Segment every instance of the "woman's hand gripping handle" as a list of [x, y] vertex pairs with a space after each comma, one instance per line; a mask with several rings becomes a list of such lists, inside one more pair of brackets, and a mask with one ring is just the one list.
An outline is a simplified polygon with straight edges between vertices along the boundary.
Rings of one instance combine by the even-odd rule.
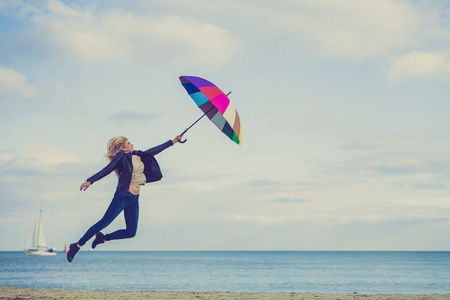
[[80, 191], [84, 191], [88, 188], [90, 187], [91, 183], [92, 182], [86, 181], [81, 185], [80, 190]]

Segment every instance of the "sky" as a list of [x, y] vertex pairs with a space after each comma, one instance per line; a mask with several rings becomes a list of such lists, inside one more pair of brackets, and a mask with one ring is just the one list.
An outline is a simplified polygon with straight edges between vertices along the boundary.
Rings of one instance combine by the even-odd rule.
[[[179, 82], [179, 76], [200, 76], [214, 83], [227, 93], [239, 114], [243, 129], [241, 146], [232, 142], [205, 118], [188, 131], [186, 144], [177, 144], [156, 156], [165, 178], [141, 188], [139, 226], [136, 238], [101, 245], [102, 250], [422, 250], [450, 251], [450, 219], [450, 5], [448, 1], [412, 1], [238, 0], [220, 1], [198, 0], [158, 0], [40, 1], [0, 0], [0, 241], [0, 251], [22, 251], [42, 208], [46, 242], [58, 250], [78, 240], [88, 228], [102, 217], [112, 198], [118, 181], [113, 173], [81, 193], [80, 184], [107, 164], [105, 157], [107, 140], [116, 136], [126, 136], [137, 149], [145, 150], [175, 137], [202, 115]], [[102, 232], [108, 233], [124, 227], [123, 215]]]

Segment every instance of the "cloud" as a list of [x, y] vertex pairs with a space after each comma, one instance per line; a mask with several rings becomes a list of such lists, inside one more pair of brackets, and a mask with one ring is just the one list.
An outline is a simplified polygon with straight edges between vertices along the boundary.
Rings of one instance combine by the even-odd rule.
[[229, 217], [234, 220], [264, 224], [275, 224], [306, 221], [310, 224], [313, 224], [317, 222], [324, 223], [329, 223], [337, 225], [364, 224], [381, 224], [404, 223], [416, 223], [425, 222], [429, 223], [438, 222], [448, 222], [449, 218], [448, 216], [442, 216], [434, 214], [430, 215], [425, 212], [421, 213], [415, 213], [405, 214], [403, 210], [401, 213], [393, 214], [383, 214], [371, 213], [361, 214], [357, 213], [353, 214], [320, 214], [298, 215], [281, 215], [277, 216], [257, 215], [250, 215], [234, 214]]
[[254, 180], [247, 183], [248, 185], [249, 186], [254, 187], [258, 187], [275, 186], [280, 185], [280, 183], [276, 181], [268, 180], [260, 180], [256, 179], [258, 180]]
[[237, 214], [231, 215], [231, 218], [240, 221], [244, 221], [268, 224], [292, 222], [306, 220], [304, 221], [316, 222], [318, 221], [331, 222], [335, 224], [364, 223], [376, 223], [380, 222], [387, 221], [387, 217], [376, 214], [362, 214], [344, 215], [346, 214], [334, 215], [328, 214], [323, 214], [294, 215], [280, 215], [276, 216], [258, 215], [247, 215]]
[[387, 53], [393, 49], [411, 44], [417, 36], [418, 32], [423, 21], [417, 9], [406, 2], [386, 0], [373, 2], [369, 1], [335, 1], [316, 0], [312, 1], [290, 1], [271, 12], [267, 14], [267, 20], [273, 26], [280, 28], [286, 33], [291, 35], [312, 45], [315, 50], [323, 54], [334, 57], [363, 58]]
[[424, 36], [422, 31], [426, 20], [418, 6], [405, 1], [386, 0], [372, 1], [360, 1], [356, 0], [342, 1], [312, 0], [298, 1], [294, 0], [274, 1], [259, 1], [257, 5], [252, 1], [242, 1], [236, 0], [219, 3], [206, 0], [199, 0], [186, 2], [177, 0], [175, 6], [181, 6], [185, 9], [192, 10], [202, 13], [213, 13], [234, 16], [234, 18], [252, 22], [263, 33], [261, 37], [265, 39], [270, 35], [274, 35], [277, 40], [284, 37], [288, 38], [289, 50], [302, 49], [308, 46], [317, 53], [330, 57], [358, 59], [386, 54], [395, 49], [416, 43], [420, 35]]
[[12, 69], [8, 69], [0, 68], [0, 99], [12, 100], [25, 99], [31, 99], [36, 97], [40, 92], [38, 85], [33, 83], [28, 82], [26, 76]]
[[437, 77], [443, 75], [450, 75], [450, 60], [447, 55], [441, 53], [431, 52], [411, 52], [397, 59], [391, 66], [388, 71], [387, 78], [390, 80], [405, 80], [414, 77]]
[[[355, 154], [349, 159], [334, 163], [330, 163], [327, 169], [330, 172], [335, 172], [359, 177], [362, 174], [368, 178], [388, 175], [397, 176], [405, 179], [416, 176], [434, 176], [442, 180], [446, 180], [449, 175], [449, 168], [450, 164], [449, 160], [445, 157], [446, 153], [439, 153], [428, 156], [427, 152], [419, 151], [413, 153], [405, 151], [393, 150], [385, 149], [375, 154], [370, 152], [366, 154], [362, 153]], [[435, 183], [440, 185], [440, 182]]]
[[235, 214], [230, 217], [233, 219], [241, 221], [248, 221], [260, 223], [281, 223], [294, 221], [298, 220], [302, 220], [307, 218], [308, 217], [303, 215], [281, 216], [265, 216], [261, 215], [255, 216], [242, 215], [238, 214]]
[[194, 65], [198, 64], [211, 67], [220, 67], [233, 60], [238, 48], [239, 42], [230, 32], [213, 24], [200, 22], [187, 17], [174, 15], [159, 18], [149, 17], [139, 17], [130, 12], [119, 9], [111, 9], [100, 12], [96, 12], [92, 7], [70, 7], [57, 0], [52, 0], [47, 3], [45, 12], [35, 15], [32, 19], [55, 52], [64, 57], [73, 58], [83, 62], [113, 62], [121, 60], [132, 60], [164, 56], [175, 62], [186, 65]]
[[307, 201], [304, 199], [295, 199], [287, 197], [282, 197], [284, 198], [277, 198], [272, 200], [273, 202], [278, 203], [304, 203]]
[[44, 174], [48, 174], [58, 172], [61, 165], [75, 162], [74, 157], [69, 152], [66, 147], [61, 146], [57, 144], [45, 143], [31, 143], [23, 145], [23, 149], [32, 149], [34, 150], [26, 153], [27, 154], [8, 153], [11, 151], [0, 151], [0, 164], [1, 168], [0, 173], [0, 182], [5, 181], [12, 181], [17, 179], [22, 180], [22, 176], [36, 176]]
[[138, 113], [129, 111], [125, 111], [113, 115], [110, 119], [111, 121], [116, 122], [119, 120], [122, 122], [139, 122], [139, 123], [143, 122], [145, 123], [157, 118], [159, 118], [159, 115], [148, 113]]
[[[428, 218], [432, 218], [434, 217], [438, 218], [445, 217], [449, 218], [448, 213], [447, 215], [446, 210], [450, 208], [450, 202], [448, 197], [444, 196], [434, 198], [429, 196], [424, 202], [424, 199], [416, 199], [408, 198], [401, 200], [397, 199], [392, 202], [399, 207], [403, 207], [403, 211], [411, 211], [410, 207], [411, 208], [417, 208], [413, 214], [416, 215], [420, 213], [424, 216]], [[436, 209], [432, 212], [426, 210], [431, 208]]]
[[444, 190], [448, 189], [448, 186], [446, 184], [440, 183], [432, 183], [426, 182], [428, 183], [412, 183], [410, 184], [411, 188], [419, 189], [434, 190]]

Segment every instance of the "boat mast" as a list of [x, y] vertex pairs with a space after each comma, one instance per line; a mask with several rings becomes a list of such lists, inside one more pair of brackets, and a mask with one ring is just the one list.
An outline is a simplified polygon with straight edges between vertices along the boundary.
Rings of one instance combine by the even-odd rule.
[[40, 240], [39, 238], [40, 236], [41, 222], [42, 209], [40, 209], [39, 224], [38, 229], [37, 240], [36, 247], [38, 250], [39, 246], [39, 242]]

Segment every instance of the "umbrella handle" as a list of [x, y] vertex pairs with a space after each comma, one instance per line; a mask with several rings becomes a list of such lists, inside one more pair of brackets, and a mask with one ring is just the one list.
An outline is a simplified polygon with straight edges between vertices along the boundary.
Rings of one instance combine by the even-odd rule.
[[[182, 139], [176, 139], [179, 141], [177, 142], [184, 143], [188, 140], [187, 139], [181, 140]], [[184, 135], [189, 129], [188, 127], [187, 129], [183, 131], [180, 135]]]

